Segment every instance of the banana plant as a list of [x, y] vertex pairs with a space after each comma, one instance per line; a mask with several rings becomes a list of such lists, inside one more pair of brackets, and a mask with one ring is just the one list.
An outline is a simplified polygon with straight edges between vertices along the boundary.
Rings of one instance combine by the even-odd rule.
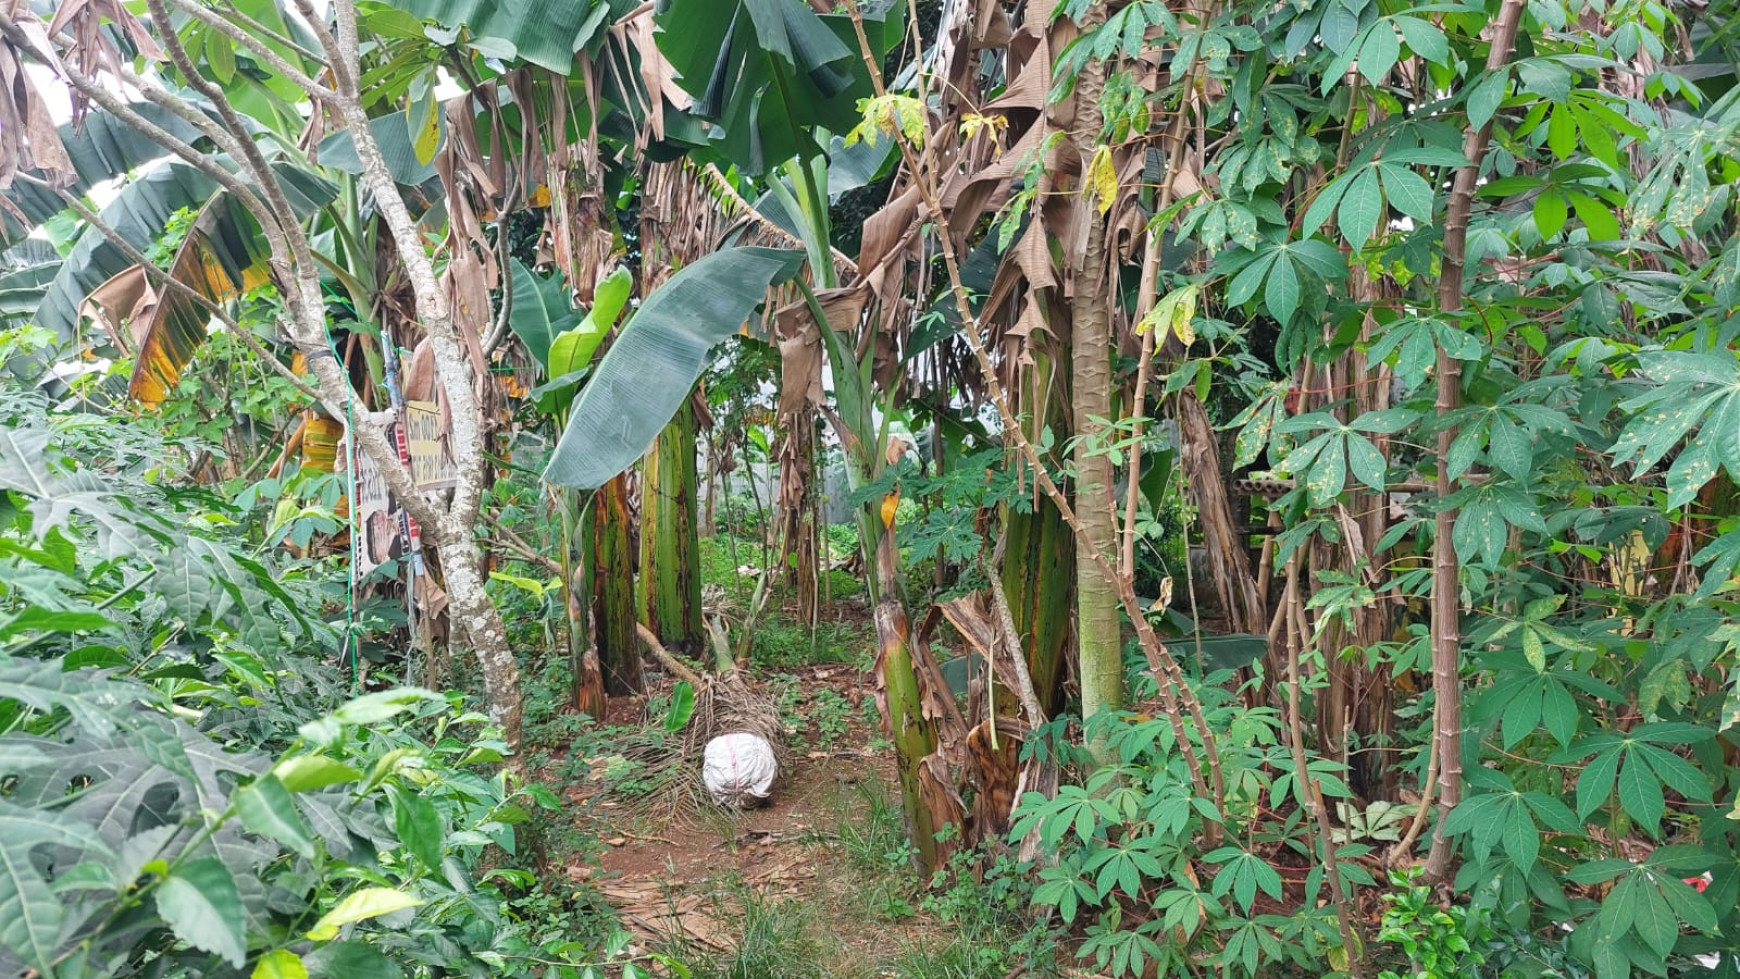
[[[657, 45], [676, 73], [676, 82], [695, 99], [685, 113], [666, 112], [671, 142], [689, 142], [691, 152], [722, 159], [744, 173], [757, 175], [793, 156], [810, 157], [826, 145], [826, 132], [844, 132], [860, 120], [857, 102], [873, 92], [851, 17], [844, 13], [818, 14], [806, 4], [761, 0], [669, 0], [659, 6]], [[867, 40], [879, 59], [903, 36], [904, 2], [863, 3], [861, 13]], [[691, 123], [687, 126], [672, 125], [673, 117]]]
[[[590, 310], [576, 310], [570, 305], [567, 286], [557, 277], [539, 277], [518, 260], [511, 261], [513, 306], [508, 324], [542, 371], [543, 381], [527, 393], [537, 412], [561, 431], [566, 429], [577, 387], [588, 374], [597, 349], [617, 321], [632, 291], [632, 276], [626, 268], [618, 268], [598, 282]], [[587, 599], [593, 589], [585, 587], [596, 549], [581, 523], [587, 500], [579, 490], [550, 485], [550, 499], [558, 515], [561, 543], [559, 558], [576, 709], [595, 718], [603, 718], [605, 699], [598, 645], [591, 641]]]
[[[894, 529], [898, 498], [893, 492], [879, 501], [869, 501], [856, 514], [865, 565], [875, 570], [868, 584], [878, 636], [878, 661], [885, 700], [885, 714], [896, 750], [904, 814], [920, 864], [927, 872], [939, 863], [937, 835], [951, 820], [951, 814], [940, 811], [921, 786], [928, 760], [938, 748], [935, 725], [923, 710], [909, 616], [903, 594]], [[860, 358], [843, 329], [854, 329], [857, 323], [832, 323], [815, 287], [800, 279], [798, 283], [831, 367], [835, 407], [827, 414], [844, 451], [849, 486], [854, 489], [877, 481], [891, 462], [886, 449], [893, 412], [893, 391], [879, 405], [873, 377], [874, 345]], [[837, 285], [831, 254], [832, 230], [826, 200], [829, 160], [818, 154], [794, 159], [780, 169], [784, 179], [770, 181], [771, 193], [800, 232], [814, 284], [825, 289]]]
[[793, 277], [802, 262], [801, 252], [749, 246], [718, 250], [679, 271], [643, 301], [591, 374], [572, 406], [560, 439], [543, 473], [547, 483], [584, 490], [598, 488], [639, 460], [676, 413], [711, 360], [711, 350], [739, 331], [761, 304], [769, 288]]

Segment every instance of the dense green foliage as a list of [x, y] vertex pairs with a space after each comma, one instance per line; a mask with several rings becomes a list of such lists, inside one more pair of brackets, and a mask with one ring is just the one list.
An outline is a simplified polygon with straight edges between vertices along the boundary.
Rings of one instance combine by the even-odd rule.
[[[842, 663], [875, 675], [862, 702], [781, 679], [769, 695], [795, 747], [830, 753], [875, 702], [900, 786], [861, 862], [936, 871], [930, 890], [881, 881], [874, 913], [958, 923], [947, 970], [981, 976], [1072, 955], [1111, 975], [1664, 976], [1740, 963], [1740, 279], [1740, 115], [1732, 5], [1582, 0], [1250, 0], [941, 4], [680, 0], [655, 5], [336, 0], [363, 40], [339, 58], [278, 2], [150, 4], [62, 4], [77, 31], [1, 13], [7, 127], [32, 118], [38, 35], [75, 71], [139, 72], [155, 98], [91, 108], [73, 125], [0, 156], [0, 355], [13, 369], [0, 409], [0, 971], [57, 976], [585, 975], [587, 967], [683, 972], [583, 913], [552, 926], [525, 832], [564, 804], [527, 779], [526, 762], [580, 779], [594, 749], [620, 799], [657, 792], [630, 748], [667, 745], [698, 709], [693, 685], [654, 693], [646, 732], [600, 728], [606, 694], [640, 686], [632, 549], [683, 560], [701, 507], [690, 480], [668, 508], [684, 536], [630, 508], [624, 473], [677, 412], [702, 425], [711, 541], [687, 554], [710, 588], [706, 614], [669, 615], [690, 651], [764, 670]], [[432, 623], [423, 554], [358, 575], [343, 548], [358, 443], [322, 441], [335, 428], [384, 436], [426, 335], [420, 389], [451, 429], [456, 485], [420, 500], [475, 676]], [[777, 945], [797, 909], [745, 895], [741, 946], [703, 974], [814, 974], [814, 955]], [[290, 378], [328, 356], [345, 367], [312, 393]], [[1231, 506], [1233, 476], [1267, 479], [1246, 515]], [[168, 289], [148, 300], [114, 287], [134, 273]], [[862, 215], [863, 187], [889, 190], [887, 207]]]
[[527, 857], [518, 829], [558, 800], [498, 768], [504, 747], [485, 717], [451, 698], [408, 687], [361, 694], [336, 663], [344, 622], [345, 571], [333, 558], [264, 565], [271, 544], [290, 531], [278, 506], [242, 507], [207, 490], [187, 487], [151, 427], [92, 423], [90, 416], [49, 411], [39, 398], [9, 393], [0, 478], [8, 494], [0, 577], [5, 622], [0, 631], [0, 901], [0, 969], [54, 976], [253, 974], [263, 976], [395, 977], [407, 974], [536, 975], [549, 964], [627, 961], [625, 939], [548, 931], [516, 903], [539, 890], [532, 873], [498, 864]]

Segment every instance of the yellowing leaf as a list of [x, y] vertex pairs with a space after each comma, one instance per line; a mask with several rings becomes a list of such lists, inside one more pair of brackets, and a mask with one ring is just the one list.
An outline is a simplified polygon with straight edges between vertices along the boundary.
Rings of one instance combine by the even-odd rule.
[[[207, 338], [210, 313], [194, 300], [177, 291], [165, 291], [152, 304], [137, 306], [131, 328], [139, 343], [129, 393], [136, 400], [150, 405], [165, 402], [180, 382], [181, 373]], [[265, 266], [245, 250], [234, 249], [224, 226], [237, 223], [228, 196], [218, 195], [201, 210], [176, 253], [168, 271], [171, 277], [212, 302], [223, 303], [264, 280]], [[231, 277], [230, 266], [241, 272], [241, 282]], [[230, 254], [228, 263], [217, 254], [220, 247]]]
[[306, 934], [309, 939], [315, 941], [327, 941], [337, 936], [340, 928], [344, 925], [420, 906], [426, 902], [413, 896], [391, 888], [371, 887], [353, 892], [319, 920]]
[[959, 129], [962, 141], [968, 141], [981, 132], [987, 132], [995, 147], [994, 155], [1001, 154], [1001, 137], [1007, 128], [1008, 120], [1006, 116], [999, 114], [985, 115], [969, 112], [962, 115]]
[[880, 135], [901, 135], [916, 149], [924, 146], [926, 130], [926, 111], [923, 103], [911, 96], [892, 93], [886, 95], [859, 100], [859, 108], [864, 121], [849, 133], [845, 141], [848, 146], [862, 140], [872, 147], [876, 145]]
[[1170, 292], [1159, 300], [1135, 327], [1138, 336], [1152, 329], [1160, 330], [1155, 339], [1156, 348], [1170, 336], [1174, 336], [1187, 348], [1196, 340], [1193, 323], [1200, 290], [1199, 284], [1191, 283]]
[[1118, 188], [1116, 172], [1112, 160], [1111, 147], [1102, 143], [1095, 151], [1088, 167], [1084, 184], [1084, 193], [1102, 216], [1108, 212], [1116, 196]]
[[439, 104], [431, 90], [423, 99], [414, 101], [407, 106], [406, 119], [413, 150], [419, 163], [428, 164], [434, 157], [440, 143]]
[[308, 979], [309, 973], [300, 956], [288, 950], [280, 949], [265, 954], [258, 961], [250, 979]]
[[885, 496], [881, 505], [881, 519], [886, 529], [892, 529], [896, 518], [900, 496], [898, 492], [892, 492]]
[[1546, 668], [1546, 655], [1543, 642], [1538, 633], [1534, 629], [1524, 628], [1522, 635], [1522, 643], [1525, 657], [1530, 665], [1539, 673], [1544, 673]]

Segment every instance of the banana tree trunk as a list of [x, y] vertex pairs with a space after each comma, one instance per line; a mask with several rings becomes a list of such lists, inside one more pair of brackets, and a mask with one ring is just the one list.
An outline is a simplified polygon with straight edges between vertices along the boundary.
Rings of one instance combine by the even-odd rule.
[[1066, 660], [1072, 602], [1075, 588], [1075, 544], [1073, 534], [1054, 505], [1043, 499], [1031, 513], [1006, 513], [1007, 542], [1002, 577], [1013, 622], [1028, 658], [1029, 670], [1039, 702], [1052, 715], [1060, 703], [1062, 668]]
[[580, 516], [582, 506], [578, 494], [563, 490], [557, 492], [555, 499], [561, 525], [562, 567], [567, 640], [572, 678], [572, 703], [575, 710], [596, 720], [603, 720], [607, 707], [607, 698], [602, 671], [590, 626], [587, 574], [591, 558]]
[[[1070, 325], [1070, 403], [1075, 411], [1075, 515], [1082, 526], [1082, 535], [1111, 560], [1117, 525], [1112, 507], [1112, 459], [1093, 443], [1108, 435], [1104, 420], [1112, 416], [1112, 372], [1105, 272], [1105, 245], [1098, 226], [1089, 232], [1088, 251], [1075, 291], [1075, 308]], [[1082, 722], [1124, 705], [1124, 652], [1117, 585], [1083, 547], [1075, 554], [1075, 611], [1077, 615], [1077, 656], [1082, 702]]]
[[[1111, 327], [1109, 311], [1112, 302], [1103, 218], [1085, 213], [1079, 216], [1086, 228], [1070, 269], [1075, 288], [1071, 313], [1071, 386], [1072, 426], [1077, 436], [1073, 457], [1076, 472], [1075, 509], [1085, 539], [1103, 551], [1110, 565], [1095, 561], [1083, 547], [1076, 556], [1079, 685], [1084, 723], [1101, 713], [1121, 708], [1123, 700], [1121, 619], [1118, 589], [1104, 568], [1115, 565], [1116, 517], [1112, 501], [1112, 460], [1097, 443], [1108, 435], [1106, 419], [1112, 418], [1110, 352]], [[1106, 79], [1102, 62], [1090, 62], [1078, 79], [1075, 96], [1075, 140], [1085, 174], [1101, 129], [1100, 97]]]
[[705, 634], [702, 616], [699, 548], [696, 521], [697, 509], [696, 421], [693, 404], [686, 404], [659, 436], [645, 459], [642, 480], [640, 575], [644, 622], [666, 648], [693, 653], [705, 648]]
[[904, 817], [920, 871], [927, 875], [937, 868], [937, 834], [945, 820], [938, 819], [923, 784], [923, 767], [936, 748], [935, 726], [923, 715], [922, 698], [914, 666], [910, 622], [899, 588], [897, 551], [892, 530], [882, 524], [879, 512], [866, 512], [861, 520], [869, 550], [873, 548], [876, 588], [874, 616], [878, 639], [877, 667], [886, 727], [895, 750]]
[[815, 414], [806, 404], [806, 409], [791, 413], [784, 422], [790, 425], [779, 448], [780, 480], [778, 503], [780, 518], [781, 560], [793, 585], [800, 620], [813, 628], [819, 617], [819, 533], [816, 518], [816, 461]]
[[588, 586], [594, 643], [607, 692], [612, 695], [635, 695], [642, 690], [634, 584], [634, 565], [630, 551], [627, 475], [619, 475], [597, 490], [586, 520], [587, 549], [591, 557]]

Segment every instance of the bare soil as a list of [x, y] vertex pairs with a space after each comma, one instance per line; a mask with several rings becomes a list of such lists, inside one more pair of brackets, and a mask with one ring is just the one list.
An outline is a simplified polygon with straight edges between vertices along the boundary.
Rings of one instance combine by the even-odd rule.
[[[767, 804], [740, 812], [706, 803], [671, 811], [667, 799], [619, 799], [594, 780], [574, 787], [569, 798], [578, 803], [577, 828], [604, 844], [596, 861], [569, 866], [570, 878], [595, 886], [618, 912], [624, 925], [646, 946], [729, 953], [741, 933], [739, 895], [750, 892], [767, 901], [794, 901], [804, 905], [817, 931], [832, 936], [827, 955], [843, 959], [828, 975], [865, 976], [865, 964], [888, 957], [889, 950], [910, 947], [938, 925], [918, 915], [891, 922], [867, 910], [861, 877], [838, 845], [841, 825], [860, 818], [867, 792], [890, 794], [895, 770], [890, 753], [872, 747], [880, 733], [865, 722], [861, 699], [873, 685], [864, 674], [849, 665], [829, 664], [780, 670], [774, 679], [793, 676], [799, 694], [791, 722], [802, 723], [806, 703], [824, 688], [855, 704], [848, 732], [826, 751], [805, 747], [823, 742], [819, 732], [788, 727], [788, 764]], [[624, 727], [647, 723], [640, 698], [613, 698], [608, 724]], [[655, 694], [666, 684], [662, 680], [649, 684]]]

